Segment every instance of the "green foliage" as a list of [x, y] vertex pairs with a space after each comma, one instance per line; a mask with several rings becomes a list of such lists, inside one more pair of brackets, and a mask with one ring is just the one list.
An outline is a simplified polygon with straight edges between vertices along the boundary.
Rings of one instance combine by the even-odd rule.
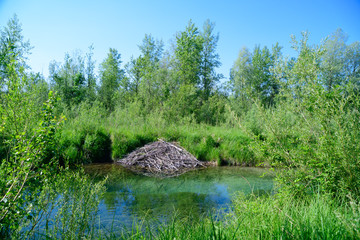
[[111, 162], [111, 142], [109, 134], [105, 131], [93, 125], [94, 129], [86, 129], [84, 128], [76, 130], [65, 129], [59, 137], [59, 141], [60, 147], [62, 151], [60, 155], [63, 162], [67, 164], [74, 165], [87, 163], [104, 162]]
[[[229, 220], [222, 223], [208, 219], [198, 224], [191, 225], [191, 232], [186, 232], [186, 222], [177, 222], [157, 229], [155, 234], [149, 230], [123, 236], [130, 238], [215, 238], [278, 238], [287, 239], [328, 238], [345, 239], [360, 238], [358, 230], [360, 184], [360, 131], [360, 42], [348, 44], [346, 35], [340, 28], [319, 46], [309, 45], [309, 34], [304, 32], [300, 40], [292, 37], [296, 57], [289, 59], [283, 57], [277, 43], [271, 48], [256, 46], [251, 53], [247, 48], [242, 49], [230, 72], [230, 80], [224, 93], [218, 85], [221, 77], [215, 70], [221, 65], [216, 49], [219, 35], [214, 33], [214, 22], [206, 21], [201, 32], [191, 20], [185, 29], [177, 33], [171, 50], [164, 53], [164, 44], [147, 34], [139, 47], [141, 54], [126, 65], [127, 73], [122, 69], [120, 55], [116, 49], [110, 49], [107, 58], [101, 63], [97, 80], [92, 45], [87, 54], [65, 54], [64, 63], [50, 63], [50, 88], [41, 74], [29, 73], [26, 58], [31, 48], [29, 42], [24, 40], [19, 20], [14, 16], [0, 32], [0, 233], [0, 237], [23, 236], [22, 226], [31, 226], [27, 234], [32, 237], [44, 213], [47, 221], [45, 229], [38, 229], [39, 237], [62, 238], [93, 237], [95, 213], [85, 206], [96, 209], [103, 187], [102, 183], [92, 184], [88, 178], [81, 179], [81, 173], [58, 172], [59, 158], [63, 165], [80, 165], [85, 163], [110, 161], [122, 157], [136, 148], [160, 138], [169, 141], [176, 141], [202, 161], [214, 161], [219, 164], [248, 165], [267, 164], [281, 169], [277, 175], [278, 194], [274, 197], [249, 199], [238, 195], [234, 201], [234, 211], [228, 215]], [[68, 118], [61, 132], [57, 131], [61, 119], [55, 117], [64, 113]], [[52, 223], [52, 213], [45, 210], [56, 205], [60, 206]], [[82, 194], [75, 196], [73, 182], [81, 187]], [[56, 100], [52, 90], [58, 91], [61, 101], [55, 106]], [[340, 207], [338, 198], [345, 202]], [[327, 194], [336, 201], [327, 199]]]
[[103, 108], [101, 104], [95, 102], [91, 105], [85, 102], [81, 104], [75, 110], [75, 108], [70, 111], [72, 116], [65, 125], [62, 132], [57, 137], [61, 151], [60, 155], [65, 164], [66, 163], [73, 165], [95, 162], [107, 162], [111, 161], [111, 145], [112, 143], [108, 131], [103, 128], [101, 123], [106, 115], [106, 109]]
[[[1, 135], [0, 136], [0, 156], [1, 162], [4, 158], [5, 160], [9, 154], [9, 148], [7, 144], [5, 143], [9, 142], [9, 138], [8, 140], [5, 136]], [[0, 132], [2, 132], [1, 130]]]
[[218, 82], [224, 76], [216, 73], [215, 69], [221, 66], [220, 58], [216, 51], [217, 43], [219, 39], [219, 34], [215, 35], [213, 33], [215, 25], [214, 23], [210, 22], [210, 20], [206, 20], [203, 27], [203, 30], [200, 34], [203, 40], [201, 55], [202, 59], [201, 58], [200, 75], [200, 87], [203, 92], [203, 99], [206, 101], [210, 97], [212, 92], [215, 88], [215, 86]]
[[58, 92], [66, 108], [70, 108], [75, 105], [79, 104], [85, 100], [92, 101], [96, 100], [96, 82], [94, 70], [95, 64], [92, 58], [93, 52], [93, 47], [89, 46], [89, 51], [85, 56], [79, 51], [74, 51], [71, 55], [66, 52], [64, 59], [64, 63], [62, 64], [58, 62], [52, 61], [49, 66], [49, 76], [51, 83], [51, 88]]
[[107, 162], [111, 161], [111, 141], [109, 135], [103, 132], [104, 131], [97, 131], [91, 134], [88, 133], [85, 138], [84, 143], [84, 152], [85, 158], [90, 160], [94, 162]]
[[355, 238], [359, 237], [359, 233], [356, 229], [358, 228], [357, 224], [350, 224], [359, 215], [358, 206], [355, 202], [355, 213], [351, 207], [343, 206], [339, 206], [337, 202], [318, 195], [304, 200], [297, 200], [290, 198], [283, 200], [276, 197], [257, 197], [253, 196], [247, 197], [242, 194], [238, 194], [233, 201], [234, 212], [230, 221], [235, 221], [225, 228], [230, 228], [229, 232], [233, 232], [236, 226], [239, 230], [236, 233], [237, 238], [244, 238], [248, 239], [257, 238], [254, 236], [260, 236], [266, 239], [270, 238], [281, 239], [315, 239], [319, 238], [330, 239], [342, 239]]
[[[53, 113], [54, 104], [56, 100], [51, 91], [49, 97], [49, 101], [45, 104], [42, 113], [42, 118], [39, 123], [38, 127], [34, 131], [33, 136], [28, 137], [25, 131], [13, 137], [14, 146], [12, 148], [13, 153], [8, 159], [4, 159], [1, 163], [0, 168], [1, 177], [0, 182], [0, 233], [5, 235], [17, 230], [20, 220], [25, 217], [31, 212], [33, 204], [36, 204], [36, 197], [25, 192], [35, 190], [41, 193], [43, 184], [53, 178], [57, 168], [56, 147], [54, 140], [54, 136], [60, 122]], [[11, 94], [8, 98], [11, 99]]]
[[61, 97], [63, 102], [69, 107], [73, 104], [77, 104], [84, 100], [85, 94], [85, 86], [84, 67], [84, 63], [83, 58], [79, 54], [75, 54], [72, 57], [66, 53], [63, 66], [56, 62], [52, 62], [49, 67], [51, 83], [53, 86], [54, 90], [58, 91]]
[[101, 197], [105, 191], [104, 182], [105, 180], [95, 183], [81, 170], [75, 171], [63, 170], [51, 181], [43, 182], [42, 190], [35, 195], [37, 200], [27, 218], [20, 219], [20, 228], [16, 231], [12, 232], [11, 239], [46, 239], [50, 238], [63, 239], [78, 239], [86, 237], [93, 236], [96, 230], [97, 210]]
[[41, 223], [46, 226], [42, 228], [39, 227], [34, 229], [35, 235], [41, 236], [44, 238], [69, 239], [79, 239], [94, 235], [95, 227], [98, 219], [97, 210], [104, 191], [105, 193], [104, 181], [93, 183], [91, 179], [85, 175], [84, 171], [78, 171], [74, 172], [66, 171], [56, 179], [49, 187], [49, 191], [55, 191], [57, 197], [51, 201], [51, 207], [42, 209], [41, 210], [46, 212], [44, 219], [41, 219]]
[[324, 44], [324, 52], [323, 57], [321, 62], [322, 74], [321, 79], [327, 90], [331, 90], [334, 87], [339, 86], [343, 86], [350, 82], [358, 86], [359, 88], [360, 72], [359, 64], [360, 54], [360, 45], [359, 40], [349, 45], [346, 44], [348, 37], [342, 29], [338, 29], [327, 38]]
[[[321, 46], [308, 46], [308, 35], [304, 32], [303, 37], [299, 42], [294, 38], [294, 47], [299, 53], [299, 57], [291, 63], [292, 67], [284, 71], [283, 67], [291, 65], [287, 63], [280, 63], [274, 70], [274, 74], [282, 84], [282, 89], [278, 97], [278, 103], [276, 107], [268, 109], [254, 100], [255, 108], [248, 114], [256, 114], [253, 116], [249, 115], [250, 121], [256, 124], [242, 125], [243, 129], [255, 139], [253, 147], [258, 157], [277, 167], [283, 167], [287, 169], [280, 172], [277, 179], [281, 191], [289, 192], [297, 196], [302, 196], [312, 192], [320, 186], [320, 191], [339, 197], [345, 197], [349, 192], [355, 196], [359, 196], [360, 169], [358, 163], [360, 150], [358, 146], [359, 136], [359, 98], [353, 85], [347, 84], [342, 87], [333, 87], [330, 92], [322, 84], [319, 78], [321, 71], [320, 62], [324, 53]], [[261, 123], [255, 119], [261, 119]]]
[[225, 106], [228, 102], [226, 98], [222, 93], [216, 92], [205, 101], [198, 111], [197, 116], [197, 122], [203, 122], [212, 125], [221, 125], [226, 119], [224, 115], [225, 111]]
[[[214, 216], [205, 217], [200, 221], [195, 221], [190, 218], [185, 218], [175, 217], [170, 221], [166, 223], [151, 222], [145, 221], [135, 224], [131, 229], [127, 229], [121, 232], [120, 236], [112, 232], [108, 233], [104, 231], [99, 232], [98, 239], [105, 239], [113, 238], [122, 239], [260, 239], [358, 239], [360, 235], [359, 229], [360, 227], [358, 219], [360, 215], [359, 203], [353, 201], [350, 206], [343, 205], [339, 206], [337, 202], [329, 199], [320, 195], [301, 201], [289, 198], [285, 200], [280, 199], [275, 196], [256, 197], [255, 195], [247, 196], [241, 193], [237, 193], [233, 199], [232, 211], [229, 213], [222, 213], [224, 218], [222, 221], [218, 221]], [[156, 227], [151, 227], [151, 223]]]
[[[0, 146], [1, 152], [0, 171], [0, 237], [8, 237], [21, 230], [20, 221], [25, 218], [32, 219], [31, 213], [35, 205], [40, 204], [36, 194], [28, 194], [32, 191], [40, 194], [44, 189], [44, 184], [56, 176], [58, 163], [57, 158], [58, 149], [53, 138], [63, 118], [57, 118], [54, 110], [57, 99], [51, 90], [47, 97], [38, 94], [41, 87], [39, 77], [33, 74], [27, 74], [26, 56], [30, 48], [29, 43], [23, 41], [20, 24], [15, 16], [1, 32], [1, 55], [0, 69], [1, 73], [0, 112], [1, 121], [0, 130], [1, 141]], [[41, 101], [48, 98], [45, 104]]]
[[22, 29], [19, 20], [15, 14], [8, 22], [6, 26], [0, 29], [0, 87], [3, 87], [4, 82], [8, 81], [10, 77], [8, 71], [8, 65], [15, 65], [15, 70], [26, 69], [28, 68], [26, 62], [27, 56], [28, 56], [32, 48], [29, 41], [25, 41], [22, 33]]
[[7, 66], [6, 73], [7, 71], [7, 80], [3, 87], [7, 89], [7, 94], [0, 94], [0, 102], [2, 109], [0, 110], [1, 118], [3, 123], [2, 125], [7, 127], [2, 132], [2, 134], [5, 138], [12, 139], [21, 134], [31, 134], [32, 127], [36, 121], [37, 123], [39, 110], [33, 101], [33, 92], [25, 91], [28, 81], [28, 77], [25, 75], [24, 68], [17, 69], [17, 65], [14, 58]]
[[275, 98], [279, 91], [280, 87], [279, 83], [273, 75], [272, 70], [278, 60], [281, 56], [281, 48], [278, 44], [274, 44], [271, 52], [267, 47], [261, 49], [259, 45], [255, 47], [252, 54], [247, 48], [244, 48], [239, 52], [239, 56], [234, 65], [230, 71], [230, 80], [229, 82], [231, 91], [234, 93], [232, 101], [234, 101], [233, 105], [240, 105], [233, 108], [239, 113], [248, 111], [253, 99], [259, 99], [264, 106], [271, 106], [275, 104]]
[[199, 33], [198, 29], [192, 21], [189, 21], [188, 25], [185, 31], [178, 33], [176, 37], [176, 41], [177, 43], [175, 51], [177, 74], [178, 81], [182, 84], [187, 84], [196, 85], [200, 84], [201, 59], [201, 55], [203, 40]]
[[123, 157], [137, 148], [140, 147], [144, 146], [146, 144], [157, 140], [157, 139], [156, 135], [150, 134], [147, 132], [141, 132], [135, 133], [128, 131], [127, 132], [124, 128], [124, 132], [119, 132], [114, 134], [112, 139], [113, 143], [112, 148], [112, 156], [114, 159], [118, 159]]
[[[126, 73], [121, 67], [120, 53], [114, 49], [110, 49], [107, 58], [99, 65], [98, 80], [94, 72], [95, 64], [93, 58], [93, 47], [90, 45], [89, 52], [84, 56], [76, 51], [72, 56], [65, 54], [64, 64], [52, 62], [49, 67], [50, 72], [51, 88], [59, 93], [62, 99], [62, 104], [58, 107], [59, 112], [66, 111], [86, 101], [91, 103], [96, 100], [100, 101], [110, 113], [118, 107], [125, 108], [130, 104], [137, 102], [141, 103], [142, 109], [140, 114], [145, 115], [150, 114], [155, 111], [160, 111], [167, 115], [168, 121], [181, 121], [185, 118], [212, 124], [219, 124], [225, 119], [219, 115], [223, 112], [225, 99], [224, 93], [220, 93], [218, 83], [223, 76], [216, 73], [216, 69], [221, 65], [216, 49], [219, 35], [214, 33], [215, 24], [207, 20], [201, 32], [190, 20], [186, 29], [176, 35], [174, 48], [164, 54], [164, 45], [162, 41], [155, 40], [151, 35], [145, 35], [142, 43], [139, 47], [141, 55], [136, 58], [132, 57], [129, 63], [125, 65]], [[214, 103], [219, 99], [221, 104]], [[100, 86], [95, 86], [98, 81]]]
[[85, 86], [86, 84], [85, 97], [87, 101], [93, 102], [96, 98], [96, 85], [95, 66], [95, 62], [93, 59], [93, 52], [94, 48], [92, 44], [89, 48], [89, 52], [86, 54], [85, 59], [85, 68], [84, 73], [86, 81]]
[[256, 159], [253, 152], [250, 148], [250, 139], [244, 135], [241, 130], [224, 127], [214, 127], [192, 123], [174, 124], [161, 120], [159, 112], [153, 117], [128, 116], [124, 113], [129, 113], [125, 110], [116, 110], [110, 120], [112, 136], [112, 155], [114, 159], [118, 159], [135, 149], [160, 138], [164, 140], [177, 142], [199, 159], [205, 161], [216, 161], [220, 164], [247, 165], [254, 165], [260, 162]]
[[128, 74], [131, 80], [130, 85], [130, 90], [133, 98], [139, 100], [143, 103], [145, 111], [148, 112], [154, 109], [155, 106], [159, 105], [160, 100], [164, 97], [163, 81], [163, 77], [161, 73], [163, 69], [160, 63], [162, 57], [163, 47], [163, 42], [155, 40], [151, 35], [145, 35], [143, 42], [139, 47], [141, 54], [138, 58], [131, 60], [129, 64], [127, 64]]
[[101, 63], [100, 77], [101, 83], [99, 91], [99, 98], [106, 108], [111, 112], [114, 108], [116, 97], [116, 91], [122, 88], [122, 89], [127, 87], [126, 81], [127, 81], [124, 75], [124, 70], [120, 69], [121, 59], [120, 61], [121, 56], [116, 49], [110, 48], [107, 58]]
[[173, 96], [164, 104], [165, 114], [166, 118], [171, 121], [176, 122], [187, 117], [194, 118], [195, 112], [200, 104], [196, 87], [190, 84], [184, 84], [179, 87], [177, 92], [173, 94]]

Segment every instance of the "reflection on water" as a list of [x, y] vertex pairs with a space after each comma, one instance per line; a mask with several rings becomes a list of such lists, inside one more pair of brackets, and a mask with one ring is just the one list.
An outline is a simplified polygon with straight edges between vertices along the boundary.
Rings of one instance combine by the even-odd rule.
[[177, 177], [171, 178], [153, 178], [133, 173], [116, 164], [94, 164], [85, 166], [85, 171], [95, 179], [102, 179], [108, 175], [107, 190], [99, 206], [99, 210], [102, 227], [115, 224], [119, 224], [129, 226], [137, 219], [149, 218], [166, 219], [174, 215], [194, 218], [198, 218], [212, 210], [225, 209], [231, 201], [231, 196], [237, 191], [243, 191], [245, 194], [270, 192], [273, 187], [273, 183], [272, 176], [266, 175], [260, 178], [266, 170], [254, 168], [228, 167], [213, 167], [205, 169], [192, 171]]

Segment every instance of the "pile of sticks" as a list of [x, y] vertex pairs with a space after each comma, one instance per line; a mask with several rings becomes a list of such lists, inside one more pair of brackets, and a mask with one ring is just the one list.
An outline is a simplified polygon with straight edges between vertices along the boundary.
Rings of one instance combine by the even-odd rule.
[[136, 150], [129, 154], [124, 158], [116, 162], [123, 166], [135, 172], [150, 176], [160, 176], [164, 177], [175, 176], [179, 175], [185, 172], [196, 168], [205, 167], [205, 165], [184, 149], [174, 143], [166, 142], [161, 140], [148, 144]]

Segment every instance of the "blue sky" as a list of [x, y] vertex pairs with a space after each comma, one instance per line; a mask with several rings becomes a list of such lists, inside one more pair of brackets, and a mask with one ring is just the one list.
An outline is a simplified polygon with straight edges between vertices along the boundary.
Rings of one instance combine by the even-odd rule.
[[109, 47], [115, 48], [121, 53], [123, 62], [127, 62], [131, 56], [137, 57], [139, 53], [138, 46], [146, 34], [151, 34], [155, 38], [163, 40], [167, 50], [177, 31], [184, 30], [190, 18], [200, 29], [207, 18], [216, 24], [215, 31], [219, 33], [218, 51], [222, 65], [218, 72], [222, 73], [228, 78], [230, 68], [237, 57], [240, 49], [245, 46], [251, 49], [257, 44], [270, 47], [277, 41], [284, 47], [283, 54], [292, 55], [290, 40], [291, 33], [299, 36], [301, 32], [306, 30], [310, 32], [310, 39], [312, 43], [317, 43], [340, 27], [349, 35], [349, 43], [360, 40], [360, 0], [329, 0], [325, 1], [309, 0], [302, 1], [294, 0], [283, 1], [277, 0], [260, 1], [196, 0], [169, 1], [147, 0], [117, 0], [88, 0], [84, 1], [76, 0], [0, 0], [0, 27], [5, 26], [8, 20], [16, 13], [22, 25], [24, 35], [34, 47], [29, 63], [33, 71], [43, 73], [47, 78], [48, 72], [48, 65], [51, 60], [62, 61], [66, 52], [70, 53], [78, 49], [85, 53], [90, 45], [94, 46], [94, 55], [97, 65], [106, 57]]

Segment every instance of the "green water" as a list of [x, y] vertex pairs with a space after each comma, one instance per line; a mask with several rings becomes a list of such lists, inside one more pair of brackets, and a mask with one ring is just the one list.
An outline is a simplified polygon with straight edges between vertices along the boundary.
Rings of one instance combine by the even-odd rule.
[[93, 164], [85, 166], [85, 171], [96, 179], [101, 179], [108, 175], [108, 180], [106, 185], [107, 191], [99, 207], [100, 218], [102, 227], [116, 226], [121, 225], [130, 227], [134, 221], [141, 219], [161, 219], [165, 220], [175, 215], [190, 217], [195, 219], [200, 217], [212, 210], [219, 212], [218, 210], [229, 211], [229, 204], [234, 193], [238, 191], [242, 191], [246, 194], [252, 193], [259, 194], [270, 193], [273, 188], [273, 177], [269, 174], [263, 176], [267, 169], [234, 167], [210, 167], [205, 169], [192, 171], [186, 173], [180, 176], [171, 178], [154, 178], [135, 174], [115, 164]]

